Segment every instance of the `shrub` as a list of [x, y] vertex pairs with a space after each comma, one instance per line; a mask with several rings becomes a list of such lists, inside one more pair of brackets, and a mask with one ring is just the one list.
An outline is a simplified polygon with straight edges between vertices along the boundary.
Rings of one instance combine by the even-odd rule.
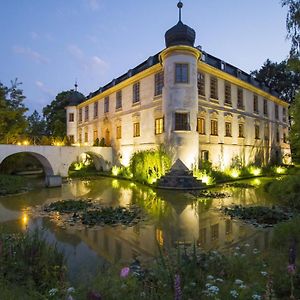
[[8, 175], [1, 174], [0, 177], [0, 195], [11, 194], [17, 193], [27, 189], [27, 181], [24, 177]]
[[283, 205], [291, 207], [296, 209], [300, 209], [300, 176], [298, 175], [288, 175], [284, 177], [283, 177], [272, 182], [265, 187], [267, 192], [269, 193], [280, 202], [281, 205]]
[[130, 160], [130, 167], [129, 167], [134, 179], [143, 183], [154, 184], [161, 176], [165, 175], [166, 171], [170, 168], [171, 164], [171, 160], [170, 158], [162, 147], [157, 150], [149, 150], [141, 151], [134, 153]]

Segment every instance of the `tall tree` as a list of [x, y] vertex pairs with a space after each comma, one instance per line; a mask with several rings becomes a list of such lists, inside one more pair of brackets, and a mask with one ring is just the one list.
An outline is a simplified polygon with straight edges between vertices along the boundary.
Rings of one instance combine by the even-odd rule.
[[283, 61], [280, 63], [273, 62], [268, 59], [260, 69], [250, 73], [257, 79], [262, 82], [273, 90], [277, 91], [279, 93], [279, 97], [291, 103], [300, 87], [300, 75], [298, 72], [294, 72], [290, 67], [287, 61]]
[[68, 91], [64, 91], [58, 94], [54, 100], [48, 105], [43, 109], [43, 114], [46, 120], [47, 126], [47, 133], [52, 136], [57, 137], [63, 138], [66, 134], [66, 113], [65, 108], [70, 102], [74, 100], [75, 97], [79, 101], [84, 99], [84, 95], [78, 92], [73, 90]]
[[300, 1], [298, 0], [282, 0], [282, 6], [286, 6], [288, 8], [288, 12], [286, 20], [287, 33], [287, 37], [291, 40], [291, 57], [299, 59], [300, 55]]
[[11, 81], [11, 86], [9, 89], [0, 82], [0, 143], [8, 143], [16, 141], [20, 135], [24, 134], [27, 126], [27, 122], [25, 114], [28, 109], [25, 106], [23, 102], [25, 98], [22, 90], [18, 87], [22, 84], [16, 79], [13, 81]]
[[46, 135], [46, 123], [45, 121], [35, 109], [34, 112], [28, 118], [28, 127], [27, 132], [29, 136], [34, 137], [40, 137]]

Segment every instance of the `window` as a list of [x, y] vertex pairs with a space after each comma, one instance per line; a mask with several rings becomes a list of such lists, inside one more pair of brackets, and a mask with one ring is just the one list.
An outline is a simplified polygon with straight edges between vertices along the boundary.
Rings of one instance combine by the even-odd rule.
[[259, 125], [255, 125], [255, 139], [260, 139], [260, 129]]
[[205, 150], [202, 150], [201, 153], [201, 160], [204, 161], [209, 161], [209, 151]]
[[162, 72], [155, 74], [155, 87], [154, 96], [157, 96], [162, 95], [162, 92], [164, 84], [164, 73]]
[[96, 141], [98, 138], [98, 131], [95, 129], [93, 133], [93, 141]]
[[133, 84], [133, 103], [136, 103], [140, 101], [140, 82], [135, 82], [137, 83]]
[[259, 111], [258, 110], [258, 97], [259, 96], [255, 95], [253, 97], [253, 109], [254, 113], [257, 113], [257, 115]]
[[205, 133], [205, 118], [198, 118], [197, 121], [197, 129], [198, 133], [204, 135]]
[[280, 133], [278, 127], [276, 130], [276, 142], [279, 143], [280, 141]]
[[94, 102], [94, 118], [95, 120], [98, 116], [98, 101]]
[[231, 122], [225, 122], [225, 136], [227, 137], [231, 137], [232, 135], [232, 126]]
[[69, 135], [69, 142], [72, 144], [76, 143], [75, 142], [74, 135]]
[[74, 113], [69, 113], [69, 122], [74, 122]]
[[218, 134], [218, 121], [216, 120], [211, 120], [211, 135], [217, 136]]
[[160, 134], [164, 132], [164, 119], [162, 118], [158, 118], [156, 119], [155, 120], [155, 132], [156, 136], [158, 134]]
[[211, 76], [210, 79], [210, 98], [214, 99], [218, 99], [218, 82], [216, 77]]
[[83, 130], [79, 129], [78, 140], [79, 140], [79, 144], [83, 143], [82, 142], [82, 131]]
[[264, 115], [267, 116], [268, 114], [268, 102], [265, 98], [264, 100]]
[[88, 141], [88, 133], [86, 130], [84, 137], [84, 142], [87, 143]]
[[244, 136], [244, 124], [240, 124], [242, 123], [238, 124], [238, 130], [239, 128], [238, 136], [239, 138], [243, 138]]
[[279, 112], [278, 105], [277, 104], [273, 104], [275, 105], [275, 119], [278, 120], [279, 118]]
[[219, 224], [214, 224], [216, 225], [212, 225], [211, 228], [211, 241], [217, 240], [219, 237]]
[[189, 82], [189, 78], [188, 73], [189, 69], [188, 64], [184, 63], [176, 63], [175, 66], [175, 83], [187, 83]]
[[121, 109], [122, 107], [122, 91], [118, 91], [116, 94], [116, 109]]
[[232, 232], [232, 226], [233, 228], [232, 223], [232, 221], [228, 219], [225, 221], [225, 233], [226, 235], [230, 235]]
[[79, 108], [79, 123], [83, 122], [82, 121], [82, 108]]
[[117, 126], [116, 129], [116, 139], [121, 139], [122, 135], [122, 130], [121, 126]]
[[108, 113], [109, 111], [109, 97], [107, 97], [109, 96], [105, 97], [104, 102], [104, 113]]
[[244, 109], [243, 94], [243, 89], [239, 88], [238, 87], [237, 94], [237, 108], [242, 109]]
[[205, 74], [200, 72], [198, 72], [197, 77], [197, 83], [198, 91], [198, 95], [203, 96], [205, 96]]
[[87, 105], [85, 108], [85, 121], [88, 121], [89, 119], [89, 108]]
[[199, 240], [200, 246], [205, 245], [207, 241], [206, 236], [207, 235], [206, 230], [207, 232], [206, 228], [201, 228], [199, 234]]
[[231, 105], [231, 84], [227, 82], [225, 82], [225, 104], [227, 104]]
[[141, 123], [137, 122], [133, 124], [133, 137], [139, 137], [140, 135], [140, 124]]
[[282, 112], [282, 118], [283, 122], [286, 122], [286, 109], [287, 108], [283, 107]]
[[264, 129], [264, 138], [265, 140], [269, 140], [269, 124], [265, 124]]
[[189, 126], [188, 117], [188, 113], [175, 113], [175, 130], [190, 130]]
[[287, 143], [287, 137], [285, 131], [283, 134], [283, 143]]

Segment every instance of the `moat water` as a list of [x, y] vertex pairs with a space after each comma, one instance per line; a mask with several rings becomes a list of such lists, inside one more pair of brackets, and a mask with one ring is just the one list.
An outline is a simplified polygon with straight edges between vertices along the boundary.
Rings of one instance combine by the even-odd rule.
[[[156, 190], [127, 181], [105, 178], [100, 178], [96, 180], [84, 181], [69, 181], [60, 188], [47, 189], [43, 188], [34, 190], [25, 194], [6, 197], [0, 197], [0, 227], [7, 232], [17, 232], [42, 228], [45, 236], [49, 242], [57, 243], [58, 248], [65, 252], [70, 273], [70, 279], [74, 281], [83, 279], [87, 280], [104, 266], [111, 264], [126, 264], [136, 257], [143, 261], [150, 260], [158, 254], [158, 244], [170, 248], [179, 243], [189, 245], [194, 243], [206, 250], [216, 249], [224, 251], [241, 243], [248, 243], [254, 247], [263, 250], [268, 248], [271, 233], [270, 229], [257, 228], [229, 218], [220, 211], [220, 207], [234, 204], [249, 205], [270, 205], [272, 202], [270, 198], [263, 190], [263, 186], [270, 178], [258, 178], [241, 182], [251, 184], [256, 188], [246, 188], [222, 186], [211, 189], [210, 191], [225, 193], [230, 196], [223, 198], [196, 198], [187, 193], [179, 192]], [[26, 211], [31, 207], [38, 205], [44, 205], [58, 200], [75, 198], [91, 199], [105, 205], [112, 206], [135, 204], [143, 208], [148, 218], [137, 225], [130, 227], [119, 226], [113, 227], [108, 226], [93, 228], [78, 228], [70, 226], [63, 228], [47, 217], [32, 217]]]

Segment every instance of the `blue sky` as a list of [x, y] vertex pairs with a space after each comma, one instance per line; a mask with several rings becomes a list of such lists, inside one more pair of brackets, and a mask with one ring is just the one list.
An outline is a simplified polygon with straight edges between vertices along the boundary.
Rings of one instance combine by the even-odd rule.
[[[54, 0], [0, 0], [0, 9], [1, 44], [0, 49], [0, 82], [9, 85], [11, 80], [17, 77], [23, 83], [22, 87], [26, 96], [25, 105], [30, 108], [31, 113], [35, 108], [40, 112], [59, 92], [73, 88], [76, 77], [78, 79], [79, 91], [86, 95], [135, 66], [164, 48], [164, 32], [177, 23], [178, 13], [175, 0]], [[290, 45], [286, 38], [286, 30], [285, 25], [286, 9], [281, 7], [280, 0], [209, 0], [184, 0], [183, 22], [196, 29], [196, 45], [201, 45], [204, 50], [234, 65], [247, 72], [259, 68], [267, 58], [276, 61], [281, 61], [287, 57]]]

